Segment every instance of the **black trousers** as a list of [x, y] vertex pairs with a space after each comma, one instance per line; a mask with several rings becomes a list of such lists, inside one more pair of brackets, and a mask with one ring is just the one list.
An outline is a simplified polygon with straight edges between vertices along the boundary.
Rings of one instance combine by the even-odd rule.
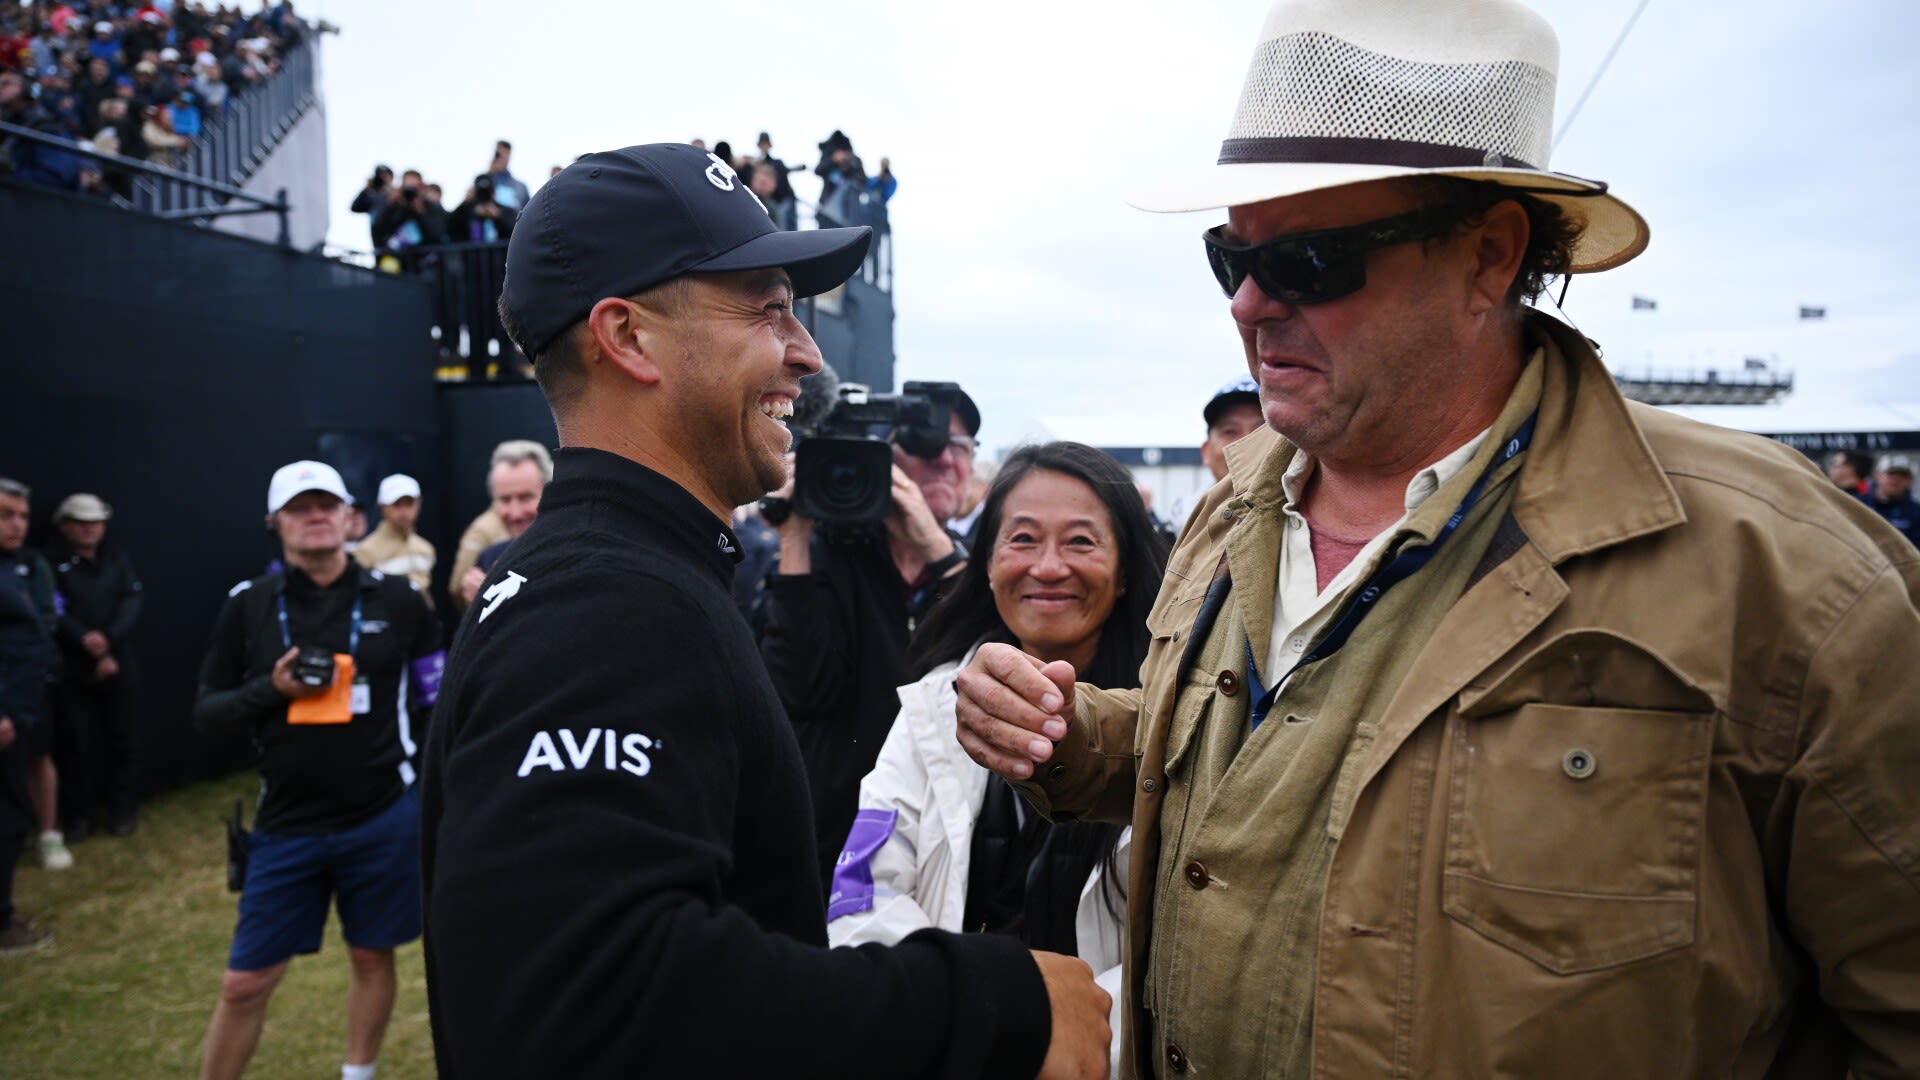
[[87, 818], [103, 803], [112, 817], [132, 814], [136, 807], [135, 774], [139, 687], [137, 676], [129, 663], [115, 679], [104, 682], [68, 678], [61, 682], [56, 697], [59, 720], [56, 730], [55, 764], [59, 774], [60, 813], [63, 820]]

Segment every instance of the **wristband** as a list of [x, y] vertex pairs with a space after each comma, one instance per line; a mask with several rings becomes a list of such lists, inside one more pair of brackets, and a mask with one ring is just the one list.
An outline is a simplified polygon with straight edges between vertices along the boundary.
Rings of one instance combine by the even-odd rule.
[[930, 580], [940, 580], [954, 567], [967, 560], [967, 553], [963, 545], [956, 541], [952, 551], [939, 559], [929, 563], [924, 568]]

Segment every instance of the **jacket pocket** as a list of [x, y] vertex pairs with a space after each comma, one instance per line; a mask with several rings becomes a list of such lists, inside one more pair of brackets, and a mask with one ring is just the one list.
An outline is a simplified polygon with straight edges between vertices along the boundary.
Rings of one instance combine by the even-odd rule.
[[1570, 974], [1641, 961], [1692, 944], [1695, 934], [1697, 883], [1713, 713], [1527, 703], [1509, 711], [1471, 718], [1455, 713], [1449, 720], [1451, 771], [1443, 909], [1449, 917], [1554, 973]]

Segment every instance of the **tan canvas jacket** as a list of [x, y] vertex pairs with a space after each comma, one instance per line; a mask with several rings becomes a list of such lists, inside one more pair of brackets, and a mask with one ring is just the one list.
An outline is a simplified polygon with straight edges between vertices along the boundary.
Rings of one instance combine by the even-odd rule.
[[[1920, 552], [1786, 447], [1625, 402], [1589, 344], [1561, 324], [1536, 315], [1529, 333], [1550, 340], [1538, 427], [1502, 530], [1388, 705], [1332, 862], [1320, 922], [1312, 1070], [1316, 1078], [1443, 1077], [1914, 1077], [1920, 1064]], [[1234, 523], [1278, 509], [1252, 501], [1248, 484], [1264, 456], [1294, 451], [1266, 430], [1228, 449], [1229, 477], [1211, 492], [1176, 549], [1154, 611], [1141, 692], [1078, 691], [1074, 728], [1025, 793], [1044, 812], [1130, 822], [1127, 1075], [1204, 1074], [1206, 1061], [1147, 1054], [1140, 994], [1156, 890], [1205, 880], [1163, 865], [1158, 795], [1186, 747], [1167, 744], [1179, 696], [1242, 692], [1243, 675], [1178, 670]], [[1221, 956], [1220, 964], [1287, 964], [1297, 957]]]
[[382, 521], [354, 550], [354, 558], [363, 566], [391, 576], [406, 576], [432, 607], [429, 589], [431, 573], [437, 557], [435, 546], [416, 533], [404, 534], [386, 521]]

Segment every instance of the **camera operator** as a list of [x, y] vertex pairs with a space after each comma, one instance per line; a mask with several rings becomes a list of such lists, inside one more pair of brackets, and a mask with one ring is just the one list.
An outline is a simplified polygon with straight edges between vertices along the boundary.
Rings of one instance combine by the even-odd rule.
[[382, 245], [378, 236], [377, 222], [382, 212], [394, 198], [392, 185], [393, 173], [389, 165], [377, 165], [361, 191], [357, 193], [350, 206], [351, 212], [367, 215], [370, 229], [374, 232], [374, 243], [377, 249]]
[[402, 176], [402, 183], [396, 196], [376, 214], [372, 229], [373, 242], [377, 250], [399, 253], [402, 268], [410, 273], [418, 269], [417, 255], [410, 250], [421, 246], [443, 243], [447, 236], [449, 213], [437, 202], [429, 198], [420, 173], [409, 169]]
[[[971, 478], [980, 414], [970, 397], [955, 386], [949, 400], [949, 439], [931, 458], [921, 458], [894, 445], [890, 507], [881, 532], [838, 543], [797, 511], [778, 524], [781, 559], [765, 590], [766, 625], [761, 644], [763, 658], [795, 730], [809, 778], [823, 882], [830, 882], [833, 864], [855, 815], [859, 782], [871, 770], [899, 707], [894, 689], [907, 681], [905, 655], [911, 627], [942, 594], [945, 582], [965, 564], [966, 548], [945, 525], [959, 510]], [[775, 498], [793, 495], [792, 480]]]
[[347, 1008], [346, 1075], [370, 1076], [397, 993], [393, 949], [421, 935], [418, 827], [410, 706], [432, 706], [443, 662], [437, 623], [409, 580], [365, 569], [349, 559], [343, 547], [349, 496], [337, 471], [322, 463], [301, 460], [277, 470], [268, 489], [268, 524], [282, 541], [285, 569], [236, 585], [219, 614], [201, 670], [193, 717], [202, 732], [251, 731], [261, 753], [262, 795], [245, 862], [239, 917], [218, 1002], [203, 1047], [202, 1077], [239, 1077], [260, 1037], [269, 999], [295, 954], [316, 952], [335, 895], [351, 963]]
[[448, 239], [455, 243], [499, 243], [509, 240], [518, 217], [514, 209], [500, 205], [496, 199], [495, 181], [490, 174], [480, 174], [475, 179], [464, 200], [449, 216], [446, 230]]

